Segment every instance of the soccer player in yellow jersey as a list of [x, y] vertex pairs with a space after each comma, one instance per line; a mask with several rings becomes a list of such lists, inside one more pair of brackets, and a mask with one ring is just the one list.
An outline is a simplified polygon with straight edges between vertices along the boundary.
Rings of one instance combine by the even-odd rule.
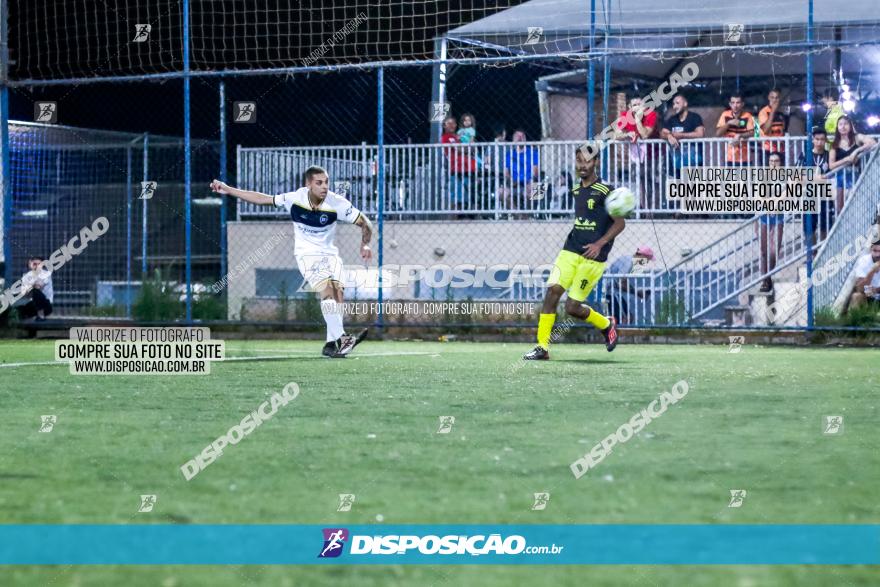
[[580, 181], [570, 190], [575, 207], [574, 225], [556, 259], [548, 281], [548, 285], [539, 319], [536, 347], [524, 356], [524, 360], [548, 360], [550, 342], [556, 315], [556, 309], [563, 293], [567, 292], [568, 297], [565, 303], [565, 311], [571, 316], [589, 323], [602, 332], [608, 352], [615, 350], [618, 337], [615, 318], [604, 316], [583, 303], [600, 279], [604, 271], [606, 262], [615, 238], [625, 229], [625, 219], [610, 216], [605, 207], [605, 199], [613, 188], [599, 180], [597, 173], [600, 165], [599, 147], [591, 149], [595, 155], [590, 158], [586, 144], [576, 151], [576, 171]]

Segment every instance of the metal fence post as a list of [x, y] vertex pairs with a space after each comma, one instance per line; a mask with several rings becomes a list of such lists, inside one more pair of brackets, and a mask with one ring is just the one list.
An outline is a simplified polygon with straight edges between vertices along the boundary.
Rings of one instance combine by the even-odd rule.
[[[148, 272], [147, 256], [148, 246], [148, 225], [147, 221], [148, 215], [148, 199], [143, 198], [143, 192], [141, 192], [142, 202], [142, 244], [141, 249], [142, 262], [141, 266], [142, 280], [146, 280]], [[148, 177], [149, 171], [149, 133], [145, 133], [143, 139], [143, 182], [149, 181]]]
[[595, 47], [595, 35], [596, 29], [595, 14], [596, 0], [590, 0], [590, 56], [588, 61], [587, 106], [587, 114], [586, 118], [587, 124], [586, 135], [586, 139], [590, 139], [593, 131], [593, 117], [595, 84], [595, 64], [592, 53]]
[[9, 287], [13, 282], [13, 256], [11, 236], [13, 207], [12, 203], [10, 158], [9, 145], [9, 99], [7, 83], [8, 70], [8, 31], [7, 27], [8, 9], [7, 0], [0, 0], [0, 152], [0, 158], [0, 192], [3, 198], [3, 254], [5, 269], [5, 287]]
[[[813, 256], [812, 237], [807, 237], [806, 249], [807, 295], [807, 331], [812, 330], [814, 326], [814, 303], [812, 279], [813, 265]], [[813, 97], [813, 63], [809, 45], [806, 54], [806, 96], [808, 103], [812, 103]], [[812, 107], [806, 111], [806, 131], [808, 136], [805, 154], [805, 162], [808, 167], [813, 166], [813, 158], [811, 138], [812, 134]], [[813, 0], [808, 0], [807, 43], [811, 44], [813, 40]], [[817, 234], [816, 228], [814, 224], [815, 218], [813, 214], [804, 214], [807, 235]]]
[[[222, 79], [219, 83], [219, 111], [220, 125], [219, 178], [223, 183], [227, 182], [227, 136], [225, 102], [225, 83]], [[221, 194], [220, 219], [220, 279], [227, 275], [227, 254], [228, 246], [226, 233], [228, 196]]]
[[11, 188], [10, 149], [9, 133], [8, 129], [9, 121], [9, 109], [8, 88], [3, 84], [0, 88], [0, 150], [2, 150], [2, 162], [0, 162], [0, 189], [3, 199], [3, 248], [5, 268], [5, 287], [9, 287], [13, 282], [13, 256], [11, 235], [12, 225], [13, 204], [12, 200], [13, 196]]
[[377, 324], [380, 331], [383, 327], [383, 279], [382, 275], [383, 263], [383, 234], [384, 224], [383, 220], [384, 212], [385, 187], [384, 176], [384, 67], [379, 67], [377, 78], [377, 142], [378, 152], [377, 156], [378, 206], [377, 218], [378, 230], [378, 301]]
[[185, 190], [184, 198], [185, 214], [185, 258], [186, 302], [186, 313], [185, 318], [187, 323], [192, 323], [192, 266], [191, 233], [192, 216], [191, 205], [191, 184], [192, 172], [191, 149], [191, 122], [190, 118], [191, 94], [189, 71], [190, 67], [189, 40], [189, 0], [183, 0], [183, 66], [184, 98], [184, 148], [185, 170], [184, 174]]
[[127, 149], [127, 179], [126, 202], [126, 290], [125, 294], [126, 298], [126, 317], [131, 318], [131, 292], [132, 276], [131, 272], [132, 250], [132, 209], [133, 187], [133, 151], [131, 145]]

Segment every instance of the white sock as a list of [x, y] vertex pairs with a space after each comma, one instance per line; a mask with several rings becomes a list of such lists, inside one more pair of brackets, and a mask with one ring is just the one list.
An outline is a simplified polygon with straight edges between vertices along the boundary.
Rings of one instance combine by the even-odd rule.
[[338, 340], [344, 334], [343, 321], [340, 307], [334, 299], [326, 299], [321, 302], [321, 310], [327, 326], [327, 342]]

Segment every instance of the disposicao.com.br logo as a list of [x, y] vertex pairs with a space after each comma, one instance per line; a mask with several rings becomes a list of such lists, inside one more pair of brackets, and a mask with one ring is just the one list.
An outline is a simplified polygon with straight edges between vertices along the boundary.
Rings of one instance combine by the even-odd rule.
[[350, 542], [349, 555], [464, 555], [479, 556], [483, 555], [560, 554], [564, 547], [554, 544], [547, 546], [529, 546], [523, 536], [514, 534], [504, 537], [500, 534], [478, 535], [350, 535], [348, 530], [344, 528], [323, 529], [323, 546], [318, 558], [338, 557], [343, 551], [346, 542]]

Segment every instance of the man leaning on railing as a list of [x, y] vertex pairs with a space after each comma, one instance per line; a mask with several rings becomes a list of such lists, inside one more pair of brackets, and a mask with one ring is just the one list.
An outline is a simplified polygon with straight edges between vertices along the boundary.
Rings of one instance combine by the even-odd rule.
[[688, 139], [702, 139], [705, 135], [705, 128], [703, 120], [699, 114], [689, 111], [687, 99], [684, 94], [680, 93], [674, 96], [672, 103], [673, 115], [666, 119], [660, 136], [667, 141], [672, 148], [670, 152], [672, 160], [671, 167], [674, 171], [674, 176], [680, 179], [681, 167], [702, 166], [702, 158], [699, 145], [691, 143], [681, 144], [679, 140]]

